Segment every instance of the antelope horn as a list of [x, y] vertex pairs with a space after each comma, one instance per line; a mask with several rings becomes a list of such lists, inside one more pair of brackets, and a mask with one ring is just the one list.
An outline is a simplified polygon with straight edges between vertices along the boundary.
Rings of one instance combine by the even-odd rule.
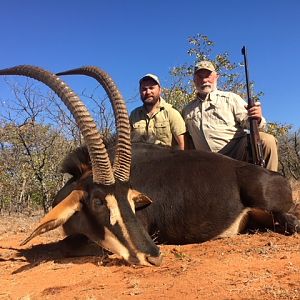
[[86, 75], [94, 78], [100, 83], [107, 93], [113, 108], [114, 113], [116, 122], [117, 132], [117, 144], [115, 157], [113, 165], [114, 177], [122, 181], [129, 181], [130, 170], [131, 162], [131, 152], [130, 129], [130, 125], [128, 116], [128, 112], [123, 98], [116, 85], [110, 76], [105, 72], [99, 68], [94, 66], [84, 66], [79, 68], [57, 73], [57, 75]]
[[21, 75], [33, 78], [42, 82], [52, 89], [62, 100], [74, 117], [87, 145], [90, 155], [92, 164], [93, 176], [93, 181], [100, 184], [109, 185], [113, 184], [115, 181], [109, 158], [102, 139], [94, 121], [91, 116], [86, 107], [77, 95], [73, 92], [71, 88], [58, 77], [54, 74], [38, 67], [27, 65], [23, 65], [0, 70], [0, 75]]

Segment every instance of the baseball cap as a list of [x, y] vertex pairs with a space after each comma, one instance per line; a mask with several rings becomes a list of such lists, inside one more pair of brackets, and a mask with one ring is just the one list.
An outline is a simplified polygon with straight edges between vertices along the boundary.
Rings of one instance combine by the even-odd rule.
[[199, 61], [201, 62], [197, 62], [194, 69], [194, 73], [195, 73], [200, 70], [202, 69], [206, 69], [212, 72], [215, 71], [215, 68], [213, 64], [211, 63], [213, 62], [207, 61]]
[[158, 76], [157, 76], [153, 74], [147, 73], [149, 74], [144, 75], [139, 81], [139, 83], [140, 85], [142, 81], [148, 78], [150, 78], [154, 80], [154, 81], [158, 83], [159, 86], [160, 84], [160, 82]]

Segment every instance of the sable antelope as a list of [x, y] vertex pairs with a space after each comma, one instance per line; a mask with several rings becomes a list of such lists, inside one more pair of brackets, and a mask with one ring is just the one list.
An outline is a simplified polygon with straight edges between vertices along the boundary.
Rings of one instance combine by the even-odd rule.
[[84, 138], [91, 160], [91, 164], [88, 169], [82, 165], [85, 174], [78, 183], [74, 185], [72, 192], [60, 199], [59, 203], [55, 202], [54, 208], [41, 220], [40, 224], [22, 244], [23, 245], [39, 234], [63, 225], [67, 234], [83, 234], [100, 246], [112, 252], [121, 256], [130, 263], [145, 265], [160, 265], [162, 257], [158, 248], [138, 221], [135, 215], [135, 206], [139, 207], [150, 204], [150, 199], [130, 187], [130, 179], [131, 150], [130, 135], [130, 128], [127, 110], [123, 99], [113, 81], [105, 72], [101, 72], [102, 84], [110, 99], [114, 109], [116, 119], [118, 139], [113, 167], [111, 164], [104, 144], [96, 125], [86, 107], [75, 93], [56, 75], [37, 67], [24, 65], [0, 70], [0, 75], [24, 75], [38, 80], [46, 84], [57, 94], [72, 113]]
[[[223, 236], [228, 236], [242, 232], [249, 224], [249, 220], [256, 225], [290, 233], [299, 232], [300, 222], [293, 213], [293, 204], [291, 188], [287, 180], [279, 174], [245, 162], [234, 160], [219, 154], [193, 150], [185, 151], [178, 151], [155, 145], [143, 144], [134, 144], [131, 168], [131, 181], [134, 186], [152, 199], [153, 203], [146, 208], [137, 211], [137, 215], [148, 232], [156, 235], [156, 239], [160, 243], [182, 244], [200, 242]], [[79, 181], [88, 176], [89, 162], [88, 154], [85, 148], [79, 148], [65, 160], [64, 171], [74, 176], [57, 195], [55, 202], [60, 202], [61, 195], [70, 193]], [[57, 74], [61, 75], [80, 74], [91, 76], [101, 83], [101, 70], [94, 66], [79, 68]], [[85, 167], [80, 169], [80, 165]]]
[[[131, 183], [140, 191], [152, 199], [152, 204], [136, 211], [136, 215], [151, 236], [155, 236], [157, 243], [170, 244], [185, 244], [201, 242], [221, 237], [226, 237], [241, 233], [248, 229], [269, 229], [288, 234], [300, 231], [300, 224], [293, 211], [294, 206], [290, 186], [286, 179], [278, 173], [267, 170], [258, 166], [235, 160], [215, 153], [203, 152], [198, 150], [180, 151], [157, 145], [138, 143], [132, 145]], [[80, 147], [66, 157], [62, 167], [63, 172], [69, 173], [73, 176], [56, 195], [53, 203], [58, 203], [65, 197], [73, 191], [75, 186], [82, 182], [89, 176], [90, 163], [88, 151], [85, 147]]]

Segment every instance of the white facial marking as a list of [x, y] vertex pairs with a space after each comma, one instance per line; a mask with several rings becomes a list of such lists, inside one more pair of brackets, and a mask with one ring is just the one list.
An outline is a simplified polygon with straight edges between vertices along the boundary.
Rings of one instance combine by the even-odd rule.
[[101, 241], [101, 243], [99, 243], [100, 246], [118, 255], [119, 255], [126, 260], [128, 260], [130, 256], [130, 254], [128, 250], [118, 239], [111, 231], [106, 228], [104, 228], [105, 231], [104, 236], [104, 240]]
[[129, 235], [128, 230], [122, 218], [118, 204], [117, 200], [116, 199], [113, 195], [107, 195], [106, 197], [107, 205], [110, 211], [110, 221], [111, 225], [115, 225], [117, 222], [123, 234], [123, 235], [131, 247], [134, 249], [132, 241], [130, 239]]
[[128, 201], [130, 205], [131, 209], [135, 215], [135, 204], [133, 200], [132, 201], [132, 197], [133, 191], [130, 189], [128, 193]]
[[[118, 203], [114, 195], [108, 195], [105, 197], [107, 204], [107, 206], [110, 211], [110, 224], [114, 226], [117, 222], [120, 227], [121, 231], [129, 246], [132, 250], [139, 261], [144, 265], [151, 265], [146, 259], [144, 254], [138, 251], [134, 245], [131, 239], [127, 228], [122, 218], [118, 204]], [[128, 260], [130, 256], [129, 250], [121, 243], [116, 235], [112, 232], [109, 229], [105, 228], [105, 239], [101, 242], [102, 246], [112, 252], [121, 256], [125, 259]], [[128, 201], [133, 212], [135, 212], [135, 206], [129, 190], [128, 197]]]
[[106, 197], [107, 205], [108, 209], [109, 207], [110, 213], [110, 223], [111, 225], [115, 225], [117, 222], [121, 220], [121, 216], [119, 208], [116, 200], [114, 196], [112, 195], [107, 195]]

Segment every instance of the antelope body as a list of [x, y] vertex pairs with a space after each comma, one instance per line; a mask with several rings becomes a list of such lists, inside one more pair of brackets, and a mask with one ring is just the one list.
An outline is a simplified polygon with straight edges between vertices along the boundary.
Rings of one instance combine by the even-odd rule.
[[[293, 204], [291, 189], [287, 180], [278, 173], [248, 163], [235, 160], [215, 153], [211, 153], [195, 150], [182, 151], [149, 144], [138, 143], [133, 144], [131, 182], [138, 190], [152, 199], [152, 203], [148, 206], [137, 210], [136, 215], [150, 235], [155, 237], [158, 243], [169, 244], [183, 244], [203, 242], [215, 238], [235, 235], [242, 232], [250, 226], [257, 228], [267, 228], [290, 233], [299, 231], [300, 226], [299, 220], [292, 214]], [[89, 175], [90, 166], [88, 154], [85, 146], [77, 149], [66, 158], [63, 165], [63, 172], [71, 173], [72, 177], [58, 193], [54, 201], [54, 205], [58, 203]]]

